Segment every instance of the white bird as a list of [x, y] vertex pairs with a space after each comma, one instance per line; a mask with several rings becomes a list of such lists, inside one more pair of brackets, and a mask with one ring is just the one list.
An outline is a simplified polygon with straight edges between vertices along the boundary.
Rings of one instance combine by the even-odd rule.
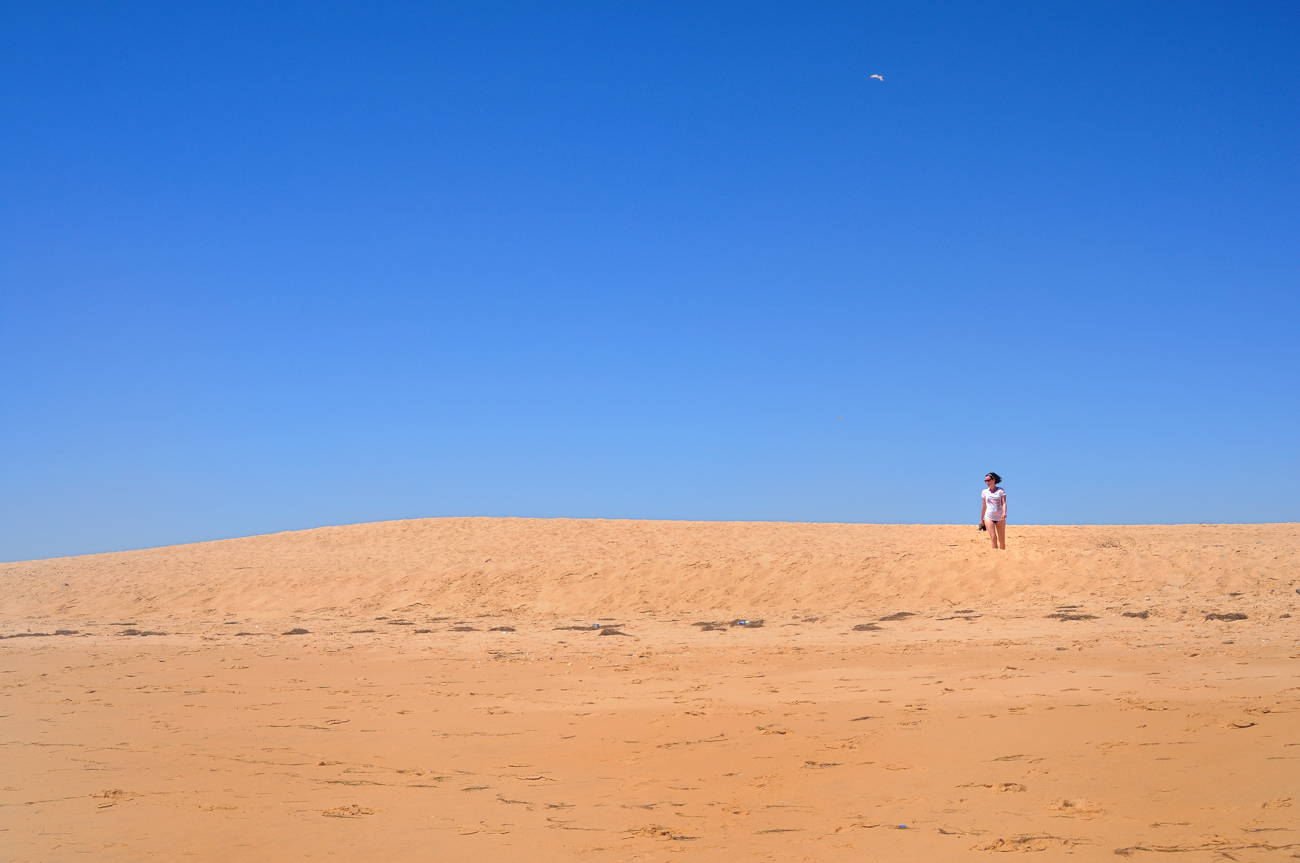
[[883, 82], [883, 76], [882, 76], [878, 74], [874, 74], [869, 77], [872, 78], [878, 79]]

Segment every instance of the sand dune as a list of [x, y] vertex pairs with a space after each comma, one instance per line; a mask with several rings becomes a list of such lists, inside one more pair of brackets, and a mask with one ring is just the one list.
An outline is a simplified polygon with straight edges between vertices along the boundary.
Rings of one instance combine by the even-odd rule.
[[17, 861], [177, 859], [216, 860], [978, 860], [1003, 852], [1038, 852], [1036, 859], [1142, 857], [1193, 861], [1293, 859], [1300, 851], [1300, 525], [1085, 527], [1011, 527], [1008, 553], [993, 553], [973, 527], [474, 519], [436, 519], [334, 528], [125, 553], [0, 565], [0, 859]]
[[415, 520], [330, 528], [122, 553], [0, 565], [0, 618], [142, 615], [358, 613], [413, 605], [487, 612], [563, 615], [697, 609], [754, 615], [767, 609], [875, 607], [882, 603], [1051, 602], [1059, 598], [1104, 597], [1107, 602], [1134, 602], [1152, 594], [1200, 600], [1241, 592], [1240, 605], [1252, 605], [1285, 588], [1300, 563], [1300, 525], [1063, 527], [1012, 526], [1009, 551], [995, 554], [974, 527], [457, 518]]

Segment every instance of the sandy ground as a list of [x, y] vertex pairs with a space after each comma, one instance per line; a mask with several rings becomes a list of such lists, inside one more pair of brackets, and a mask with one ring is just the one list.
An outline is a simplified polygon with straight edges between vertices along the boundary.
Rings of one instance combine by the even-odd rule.
[[993, 553], [973, 527], [442, 519], [353, 526], [152, 550], [0, 566], [0, 860], [166, 860], [982, 860], [997, 852], [1039, 852], [1035, 859], [1282, 860], [1300, 855], [1300, 525], [1010, 528], [1008, 553]]

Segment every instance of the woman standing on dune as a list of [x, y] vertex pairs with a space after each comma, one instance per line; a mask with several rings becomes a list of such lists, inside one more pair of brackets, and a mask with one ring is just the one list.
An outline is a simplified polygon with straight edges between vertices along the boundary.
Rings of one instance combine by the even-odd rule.
[[980, 529], [988, 531], [993, 548], [1005, 550], [1006, 492], [998, 486], [1002, 479], [997, 473], [991, 472], [984, 477], [988, 489], [981, 492], [982, 501], [980, 521]]

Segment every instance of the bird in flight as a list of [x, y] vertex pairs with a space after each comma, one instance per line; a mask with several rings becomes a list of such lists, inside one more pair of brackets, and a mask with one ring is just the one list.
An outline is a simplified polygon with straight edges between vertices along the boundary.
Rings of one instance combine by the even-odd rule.
[[883, 82], [883, 76], [878, 74], [874, 74], [870, 76], [870, 78], [874, 78], [879, 80]]

